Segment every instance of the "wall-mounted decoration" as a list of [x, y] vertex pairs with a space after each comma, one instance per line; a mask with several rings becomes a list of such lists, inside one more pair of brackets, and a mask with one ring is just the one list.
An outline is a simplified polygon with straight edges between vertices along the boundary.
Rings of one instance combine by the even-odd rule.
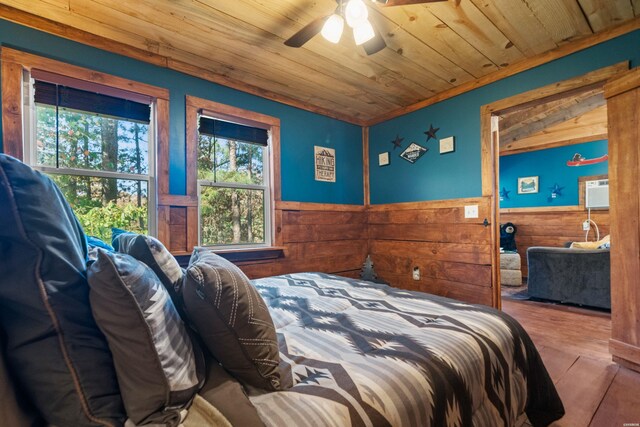
[[431, 139], [437, 139], [436, 132], [441, 128], [434, 128], [432, 124], [430, 124], [430, 126], [429, 130], [428, 130], [423, 133], [427, 135], [427, 142]]
[[452, 136], [450, 137], [444, 138], [439, 140], [440, 155], [441, 154], [449, 153], [455, 151], [455, 144], [454, 137]]
[[550, 203], [555, 199], [562, 196], [562, 190], [566, 187], [563, 187], [559, 186], [556, 182], [553, 187], [549, 187], [550, 192], [551, 190], [550, 196], [546, 200]]
[[423, 147], [413, 141], [400, 155], [400, 157], [410, 162], [410, 163], [414, 163], [423, 155], [428, 151], [428, 148]]
[[315, 162], [315, 180], [327, 182], [336, 182], [335, 149], [317, 146], [314, 146]]
[[404, 139], [405, 138], [400, 138], [398, 134], [395, 139], [390, 142], [393, 144], [394, 144], [394, 150], [399, 147], [401, 147], [401, 144]]
[[378, 157], [379, 166], [386, 166], [390, 164], [390, 157], [389, 152], [382, 152], [384, 153], [379, 153], [379, 159]]
[[509, 194], [511, 191], [505, 189], [507, 188], [503, 187], [499, 194], [500, 198], [500, 201], [507, 200], [509, 200]]
[[518, 194], [531, 194], [538, 193], [539, 189], [538, 176], [532, 176], [528, 177], [518, 177]]
[[567, 166], [574, 166], [572, 167], [590, 165], [601, 163], [608, 160], [608, 153], [600, 157], [589, 159], [584, 158], [580, 153], [576, 153], [571, 160], [567, 161]]

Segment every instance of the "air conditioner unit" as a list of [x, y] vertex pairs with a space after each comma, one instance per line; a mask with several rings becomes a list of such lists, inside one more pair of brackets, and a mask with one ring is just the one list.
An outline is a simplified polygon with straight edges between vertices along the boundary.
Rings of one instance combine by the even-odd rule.
[[586, 181], [585, 207], [590, 209], [597, 208], [609, 208], [609, 190], [608, 179], [603, 179], [601, 180]]

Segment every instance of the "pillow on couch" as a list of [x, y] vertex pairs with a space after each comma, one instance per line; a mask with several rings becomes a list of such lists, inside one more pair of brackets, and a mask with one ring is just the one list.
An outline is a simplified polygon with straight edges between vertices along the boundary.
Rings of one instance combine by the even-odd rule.
[[112, 359], [106, 340], [95, 323], [89, 304], [89, 289], [86, 278], [87, 245], [82, 229], [68, 204], [51, 179], [11, 157], [0, 154], [0, 265], [0, 323], [6, 334], [5, 351], [6, 361], [14, 380], [49, 424], [61, 426], [82, 426], [121, 425], [126, 418], [119, 391]]
[[184, 272], [174, 257], [159, 240], [153, 237], [144, 235], [129, 233], [123, 233], [115, 236], [114, 241], [118, 248], [118, 252], [127, 254], [144, 263], [151, 268], [161, 281], [169, 293], [174, 303], [179, 306], [179, 300], [178, 298], [182, 284]]
[[126, 254], [112, 253], [99, 249], [97, 259], [88, 270], [91, 306], [98, 325], [106, 336], [113, 355], [118, 381], [128, 417], [136, 424], [156, 423], [173, 426], [180, 424], [182, 411], [189, 403], [201, 385], [197, 374], [198, 364], [190, 337], [167, 292], [156, 275], [149, 267]]
[[188, 267], [182, 293], [185, 310], [192, 324], [197, 330], [205, 345], [222, 366], [243, 383], [265, 389], [280, 390], [279, 357], [278, 344], [274, 325], [264, 300], [239, 268], [230, 262], [212, 252], [195, 248]]

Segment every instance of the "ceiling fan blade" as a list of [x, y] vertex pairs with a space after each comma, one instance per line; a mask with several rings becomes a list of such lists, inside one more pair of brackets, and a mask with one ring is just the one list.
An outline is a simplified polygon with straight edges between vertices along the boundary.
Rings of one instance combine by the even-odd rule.
[[302, 46], [312, 38], [316, 35], [321, 32], [324, 24], [330, 16], [321, 17], [316, 19], [304, 27], [284, 42], [284, 44], [288, 46], [297, 48]]
[[406, 5], [421, 4], [447, 1], [449, 0], [373, 0], [378, 4], [384, 7], [399, 6]]
[[362, 45], [368, 55], [372, 55], [380, 51], [386, 47], [386, 43], [384, 39], [380, 33], [374, 25], [374, 30], [375, 36], [370, 40], [366, 42]]

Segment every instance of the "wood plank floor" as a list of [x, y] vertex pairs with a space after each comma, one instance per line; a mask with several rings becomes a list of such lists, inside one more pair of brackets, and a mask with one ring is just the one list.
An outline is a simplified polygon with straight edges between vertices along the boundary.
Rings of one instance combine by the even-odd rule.
[[608, 349], [608, 342], [611, 331], [611, 321], [608, 313], [571, 307], [527, 301], [519, 301], [503, 298], [503, 310], [521, 323], [528, 332], [536, 345], [565, 406], [566, 414], [562, 419], [551, 425], [555, 427], [579, 427], [640, 426], [640, 374], [622, 367], [612, 362]]

